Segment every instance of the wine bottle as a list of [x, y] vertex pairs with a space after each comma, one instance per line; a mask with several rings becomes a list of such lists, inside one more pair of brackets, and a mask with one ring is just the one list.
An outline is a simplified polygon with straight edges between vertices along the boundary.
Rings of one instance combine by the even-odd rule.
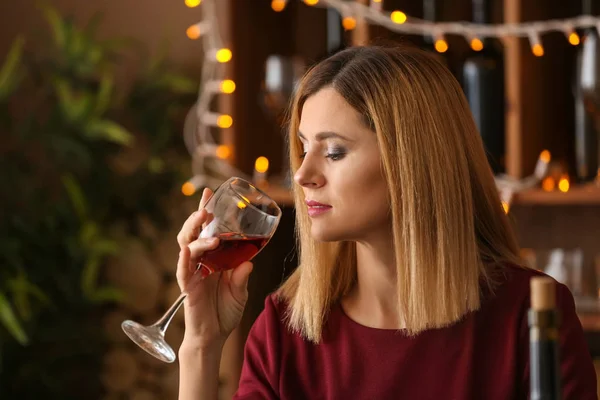
[[[593, 28], [587, 28], [583, 33], [584, 40], [577, 53], [576, 62], [576, 83], [574, 95], [575, 109], [575, 153], [577, 178], [581, 183], [594, 180], [598, 171], [599, 163], [599, 135], [596, 121], [600, 119], [600, 86], [599, 82], [600, 66], [600, 41], [597, 31]], [[593, 0], [583, 0], [583, 14], [593, 15]]]
[[556, 294], [555, 281], [548, 277], [536, 277], [531, 279], [530, 285], [531, 289], [531, 304], [528, 315], [528, 320], [530, 336], [530, 352], [529, 356], [530, 372], [530, 400], [559, 400], [561, 396], [561, 380], [559, 366], [559, 347], [558, 343], [559, 329], [559, 314], [556, 308]]
[[345, 42], [344, 32], [342, 24], [342, 16], [337, 10], [333, 8], [329, 8], [327, 11], [327, 21], [326, 25], [327, 33], [327, 56], [331, 55], [340, 51], [347, 47], [347, 44]]
[[[505, 130], [504, 69], [504, 62], [503, 55], [496, 42], [489, 38], [478, 38], [479, 42], [472, 43], [472, 48], [474, 48], [464, 62], [462, 70], [462, 79], [463, 89], [468, 101], [477, 127], [481, 136], [488, 155], [488, 160], [494, 173], [502, 173], [505, 168]], [[486, 0], [473, 0], [473, 19], [475, 23], [487, 24], [491, 22], [490, 2]]]

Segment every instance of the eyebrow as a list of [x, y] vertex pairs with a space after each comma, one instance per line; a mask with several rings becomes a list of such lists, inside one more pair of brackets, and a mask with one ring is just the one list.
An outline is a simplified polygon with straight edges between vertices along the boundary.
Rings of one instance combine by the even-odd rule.
[[[331, 138], [336, 138], [350, 142], [351, 142], [355, 141], [346, 137], [334, 132], [328, 131], [324, 131], [326, 132], [320, 132], [315, 135], [315, 140], [320, 141]], [[306, 137], [300, 132], [298, 132], [298, 136], [302, 139], [306, 141]]]

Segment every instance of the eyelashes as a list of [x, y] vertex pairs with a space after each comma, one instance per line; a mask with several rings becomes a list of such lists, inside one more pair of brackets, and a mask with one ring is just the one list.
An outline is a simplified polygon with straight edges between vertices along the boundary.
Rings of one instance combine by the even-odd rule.
[[334, 151], [327, 154], [326, 157], [334, 161], [340, 160], [344, 158], [346, 154], [344, 151]]
[[[332, 148], [325, 156], [325, 157], [332, 160], [333, 161], [337, 161], [343, 159], [346, 155], [347, 153], [345, 149], [341, 148]], [[300, 159], [304, 159], [306, 156], [307, 152], [303, 152], [300, 156]]]

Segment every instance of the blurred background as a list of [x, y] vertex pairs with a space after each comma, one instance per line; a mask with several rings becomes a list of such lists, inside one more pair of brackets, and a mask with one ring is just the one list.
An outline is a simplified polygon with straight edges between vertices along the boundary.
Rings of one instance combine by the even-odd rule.
[[[404, 43], [428, 49], [446, 64], [464, 88], [496, 175], [504, 206], [517, 231], [525, 261], [571, 287], [593, 356], [600, 359], [600, 191], [598, 106], [600, 97], [600, 46], [596, 29], [576, 26], [567, 18], [598, 13], [597, 0], [519, 0], [334, 0], [236, 0], [120, 1], [30, 0], [0, 3], [0, 331], [0, 399], [176, 399], [179, 367], [157, 361], [130, 342], [119, 326], [124, 318], [152, 324], [179, 294], [174, 275], [178, 250], [176, 235], [187, 216], [197, 208], [203, 186], [215, 187], [232, 174], [248, 178], [268, 192], [282, 206], [283, 218], [275, 237], [258, 257], [250, 283], [250, 299], [242, 323], [228, 341], [221, 365], [221, 398], [229, 399], [236, 390], [247, 332], [262, 308], [264, 299], [295, 268], [294, 215], [286, 158], [284, 114], [295, 84], [307, 68], [328, 55], [352, 45]], [[563, 20], [558, 30], [546, 24], [536, 25], [526, 37], [515, 37], [506, 25], [492, 37], [451, 34], [425, 22], [504, 24], [551, 20]], [[182, 311], [170, 325], [166, 339], [177, 350], [183, 334]], [[423, 29], [409, 34], [390, 29], [412, 21]], [[365, 15], [380, 15], [388, 27], [365, 21]]]

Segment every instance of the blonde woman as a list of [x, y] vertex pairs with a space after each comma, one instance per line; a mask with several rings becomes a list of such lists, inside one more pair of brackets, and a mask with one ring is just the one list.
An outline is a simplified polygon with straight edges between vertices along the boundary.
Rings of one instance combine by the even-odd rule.
[[[307, 73], [297, 90], [290, 115], [290, 156], [295, 181], [294, 192], [301, 265], [276, 293], [266, 299], [265, 308], [249, 333], [237, 399], [523, 399], [528, 397], [528, 334], [529, 280], [540, 273], [522, 267], [515, 238], [500, 202], [482, 144], [461, 89], [449, 71], [426, 53], [414, 48], [357, 47], [345, 50], [319, 63]], [[230, 272], [200, 280], [191, 272], [201, 254], [217, 245], [197, 240], [195, 234], [208, 216], [201, 210], [186, 221], [179, 236], [181, 251], [178, 269], [179, 284], [190, 293], [185, 305], [186, 333], [180, 351], [180, 399], [216, 399], [219, 364], [224, 341], [240, 320], [247, 299], [246, 282], [253, 266], [247, 262]], [[596, 376], [569, 290], [560, 284], [558, 297], [563, 319], [560, 334], [563, 399], [596, 399]]]

